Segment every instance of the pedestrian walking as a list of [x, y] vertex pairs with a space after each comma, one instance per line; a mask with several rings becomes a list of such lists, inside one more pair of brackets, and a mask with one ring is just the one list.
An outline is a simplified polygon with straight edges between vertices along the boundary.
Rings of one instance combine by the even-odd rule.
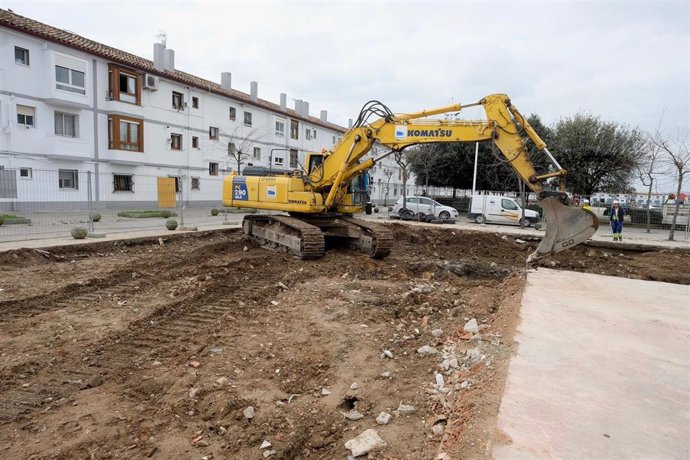
[[614, 200], [611, 208], [609, 212], [610, 219], [613, 237], [613, 241], [622, 241], [622, 231], [624, 216], [624, 211], [620, 206], [618, 200]]

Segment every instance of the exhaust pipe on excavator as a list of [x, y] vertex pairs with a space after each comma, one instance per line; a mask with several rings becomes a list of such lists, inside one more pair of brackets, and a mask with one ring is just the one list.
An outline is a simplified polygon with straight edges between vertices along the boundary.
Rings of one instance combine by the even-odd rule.
[[527, 258], [527, 264], [547, 256], [572, 247], [589, 239], [597, 230], [599, 226], [599, 219], [593, 212], [577, 207], [566, 206], [556, 197], [545, 197], [541, 202], [546, 223], [546, 232], [537, 249]]

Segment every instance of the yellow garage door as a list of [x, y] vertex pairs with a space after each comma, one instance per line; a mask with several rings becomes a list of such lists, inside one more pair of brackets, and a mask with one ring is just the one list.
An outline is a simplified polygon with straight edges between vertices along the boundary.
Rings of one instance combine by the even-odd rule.
[[158, 208], [172, 208], [176, 207], [176, 199], [175, 182], [175, 178], [170, 178], [158, 177], [157, 180], [158, 204]]

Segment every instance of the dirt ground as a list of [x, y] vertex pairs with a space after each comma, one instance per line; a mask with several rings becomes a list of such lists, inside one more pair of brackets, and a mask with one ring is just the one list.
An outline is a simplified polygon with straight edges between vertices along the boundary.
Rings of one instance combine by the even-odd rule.
[[[238, 458], [347, 458], [344, 442], [373, 427], [388, 446], [368, 456], [377, 459], [428, 459], [445, 452], [452, 458], [487, 457], [510, 356], [526, 269], [525, 258], [537, 241], [520, 242], [507, 236], [395, 225], [393, 254], [380, 262], [346, 249], [331, 250], [320, 261], [301, 261], [286, 253], [265, 250], [233, 230], [59, 248], [0, 253], [0, 422], [0, 458]], [[690, 253], [679, 251], [643, 252], [583, 245], [541, 262], [546, 267], [690, 284]], [[462, 326], [475, 317], [480, 333], [466, 333]], [[390, 423], [378, 426], [376, 419], [382, 411], [391, 415]], [[417, 352], [423, 346], [433, 347], [431, 355]]]

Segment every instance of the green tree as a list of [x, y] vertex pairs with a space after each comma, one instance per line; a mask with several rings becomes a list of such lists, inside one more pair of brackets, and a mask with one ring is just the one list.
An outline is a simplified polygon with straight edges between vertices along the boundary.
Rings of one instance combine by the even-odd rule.
[[633, 181], [647, 152], [645, 136], [639, 131], [611, 121], [603, 121], [599, 117], [588, 114], [579, 113], [571, 117], [563, 118], [556, 123], [553, 135], [553, 151], [562, 167], [567, 170], [566, 182], [568, 190], [581, 195], [588, 196], [596, 192], [619, 192], [630, 189]]
[[[428, 144], [420, 145], [411, 162], [411, 169], [417, 177], [417, 185], [432, 186], [447, 186], [456, 189], [471, 189], [472, 185], [475, 149], [475, 142], [466, 143], [450, 143]], [[482, 142], [479, 146], [479, 150], [477, 170], [477, 190], [519, 191], [518, 176], [498, 149], [490, 142]], [[552, 131], [542, 123], [538, 115], [532, 114], [527, 120], [547, 145], [552, 137]], [[528, 148], [528, 153], [538, 171], [546, 172], [548, 163], [544, 154], [536, 151], [532, 143], [528, 142], [525, 134], [525, 141]]]

